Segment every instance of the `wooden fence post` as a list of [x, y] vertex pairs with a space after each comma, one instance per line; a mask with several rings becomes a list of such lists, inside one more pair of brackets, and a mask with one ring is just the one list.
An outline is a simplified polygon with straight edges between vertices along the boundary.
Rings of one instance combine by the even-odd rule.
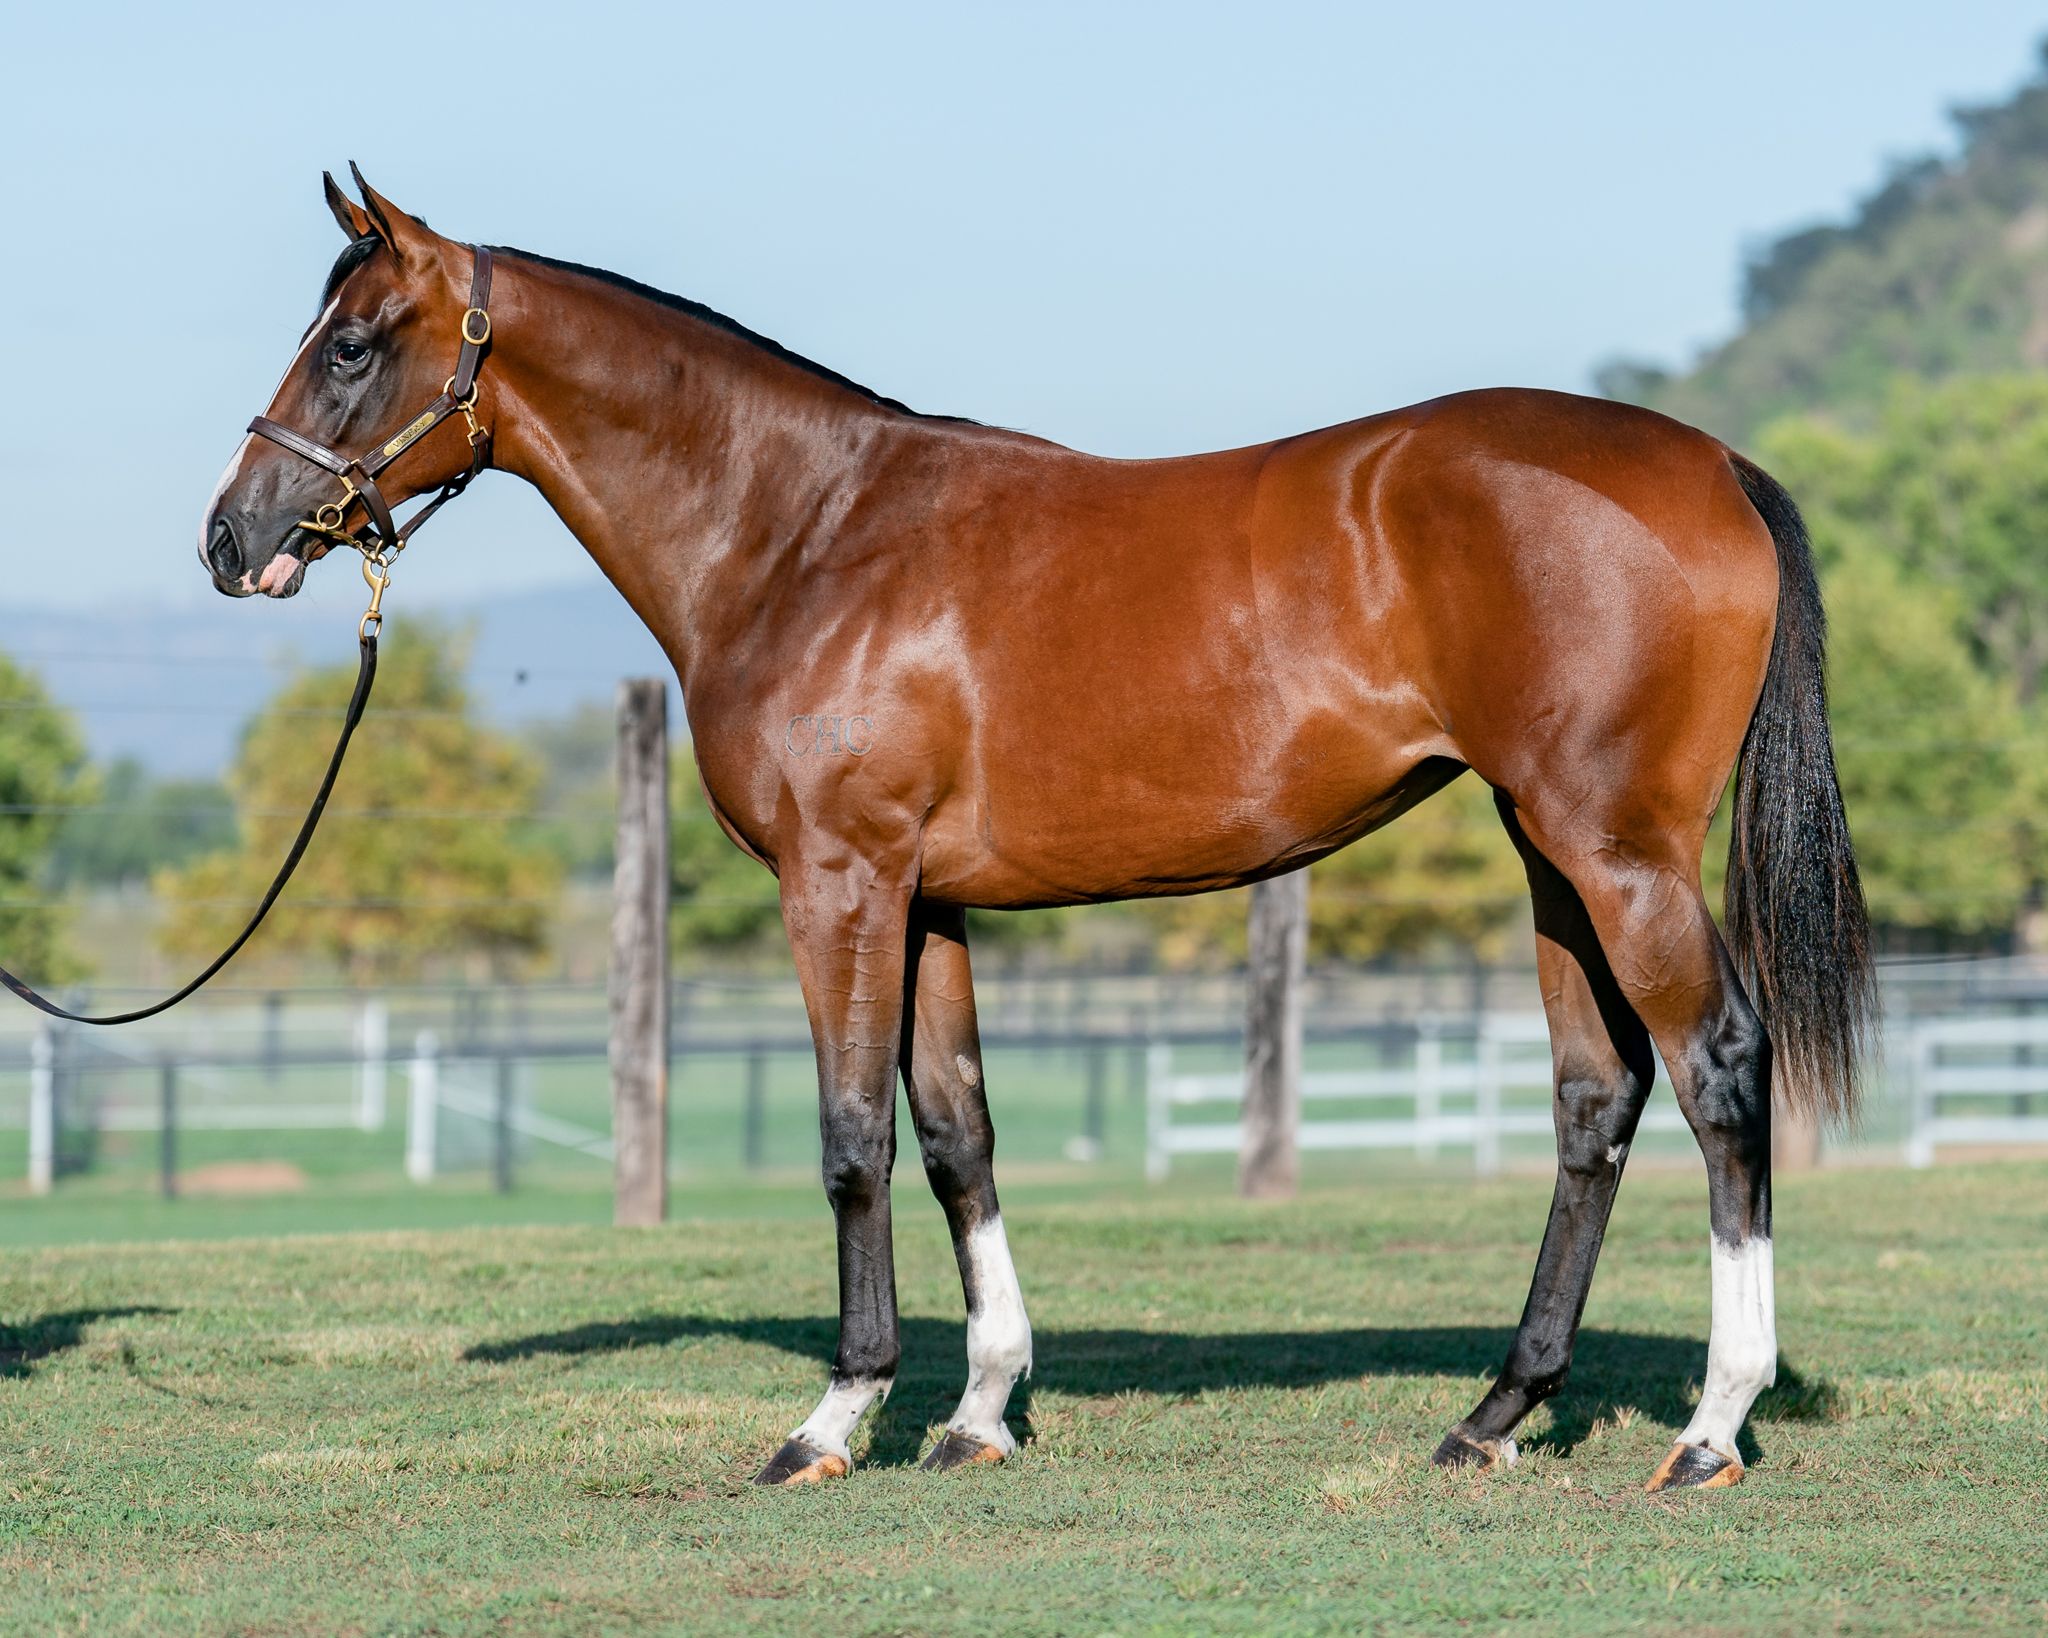
[[610, 974], [610, 1059], [615, 1160], [615, 1224], [659, 1224], [666, 1216], [667, 1096], [669, 1049], [668, 913], [670, 886], [666, 682], [656, 677], [622, 681], [618, 695], [617, 824]]
[[1303, 986], [1307, 934], [1308, 876], [1304, 869], [1254, 884], [1249, 915], [1245, 1089], [1238, 1175], [1239, 1193], [1252, 1198], [1290, 1198], [1297, 1188], [1303, 1030]]

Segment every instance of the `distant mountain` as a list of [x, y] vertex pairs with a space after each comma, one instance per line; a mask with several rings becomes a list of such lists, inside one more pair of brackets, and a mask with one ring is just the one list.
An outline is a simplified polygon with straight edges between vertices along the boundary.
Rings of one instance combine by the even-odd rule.
[[1771, 419], [1790, 413], [1824, 409], [1853, 424], [1869, 419], [1897, 375], [1928, 378], [2048, 367], [2048, 47], [2039, 74], [2003, 104], [1951, 111], [1963, 141], [1955, 159], [1928, 157], [1897, 166], [1847, 223], [1810, 225], [1760, 248], [1745, 267], [1742, 331], [1683, 370], [1622, 359], [1595, 375], [1600, 391], [1672, 414], [1740, 445]]
[[[361, 593], [348, 587], [324, 587], [320, 608], [256, 605], [212, 598], [170, 611], [137, 608], [83, 609], [0, 608], [0, 649], [38, 673], [58, 701], [77, 716], [96, 760], [132, 756], [160, 776], [206, 776], [226, 768], [241, 727], [281, 676], [297, 666], [353, 664], [353, 611]], [[506, 726], [565, 714], [586, 701], [609, 701], [622, 676], [670, 674], [666, 657], [617, 592], [601, 579], [589, 579], [424, 610], [472, 635], [469, 684], [485, 715]], [[406, 641], [409, 623], [402, 603], [388, 629], [387, 644]], [[681, 732], [680, 706], [672, 702], [676, 732]]]

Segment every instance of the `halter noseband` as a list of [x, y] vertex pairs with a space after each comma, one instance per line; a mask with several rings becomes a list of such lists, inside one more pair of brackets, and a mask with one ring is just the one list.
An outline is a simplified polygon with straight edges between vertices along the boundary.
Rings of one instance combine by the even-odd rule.
[[[246, 428], [335, 475], [344, 487], [341, 499], [323, 504], [297, 528], [364, 552], [366, 577], [379, 595], [390, 564], [425, 520], [469, 485], [489, 464], [489, 434], [475, 419], [478, 371], [492, 332], [488, 307], [492, 273], [492, 253], [481, 245], [472, 247], [474, 262], [468, 304], [460, 323], [461, 345], [457, 366], [440, 395], [391, 438], [354, 460], [260, 414]], [[401, 526], [396, 524], [376, 480], [396, 459], [446, 419], [459, 412], [466, 419], [472, 455], [470, 468], [442, 486], [440, 493]], [[348, 510], [359, 500], [368, 516], [366, 531], [351, 533], [344, 527]], [[372, 575], [372, 567], [386, 570], [385, 576]], [[377, 617], [375, 603], [366, 621]]]

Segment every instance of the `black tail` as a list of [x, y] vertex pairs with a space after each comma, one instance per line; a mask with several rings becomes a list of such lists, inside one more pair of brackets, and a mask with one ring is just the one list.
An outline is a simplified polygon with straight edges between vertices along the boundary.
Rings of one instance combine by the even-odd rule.
[[1829, 728], [1824, 670], [1825, 620], [1805, 525], [1791, 497], [1776, 481], [1743, 457], [1730, 455], [1735, 476], [1774, 537], [1780, 572], [1776, 629], [1762, 694], [1746, 734], [1736, 780], [1725, 902], [1727, 942], [1771, 1039], [1777, 1093], [1790, 1104], [1845, 1121], [1856, 1112], [1859, 1072], [1878, 1013], [1868, 918], [1837, 778]]

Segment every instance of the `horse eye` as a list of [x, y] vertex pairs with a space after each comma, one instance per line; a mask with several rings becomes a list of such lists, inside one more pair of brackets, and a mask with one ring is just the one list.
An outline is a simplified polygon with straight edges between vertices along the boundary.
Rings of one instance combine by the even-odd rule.
[[368, 357], [369, 349], [366, 344], [356, 341], [343, 341], [337, 343], [333, 351], [333, 356], [336, 363], [347, 366], [352, 366], [360, 363]]

